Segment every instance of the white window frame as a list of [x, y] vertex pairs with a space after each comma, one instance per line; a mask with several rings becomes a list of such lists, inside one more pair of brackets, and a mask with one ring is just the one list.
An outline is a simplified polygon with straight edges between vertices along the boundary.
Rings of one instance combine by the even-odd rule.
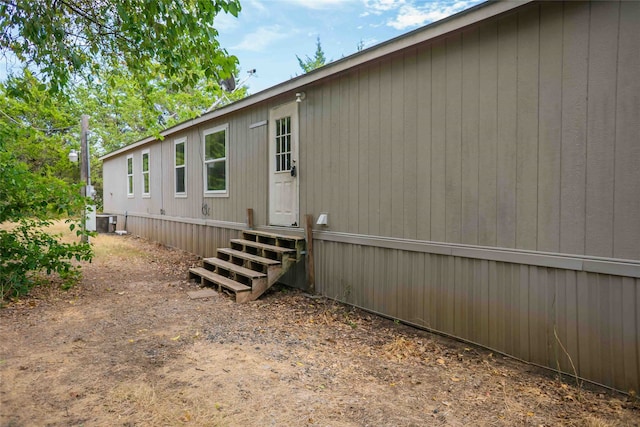
[[[126, 163], [125, 168], [127, 174], [126, 176], [126, 180], [127, 198], [133, 198], [135, 193], [134, 192], [135, 186], [134, 169], [135, 171], [134, 163], [134, 159], [132, 154], [126, 157]], [[129, 160], [131, 163], [131, 173], [129, 173]], [[128, 184], [131, 183], [131, 185]]]
[[[174, 196], [177, 198], [187, 198], [187, 138], [183, 137], [174, 141], [173, 149], [174, 165]], [[184, 192], [177, 192], [177, 170], [181, 167], [184, 171], [183, 175], [184, 183]], [[176, 148], [178, 144], [183, 144], [184, 150], [183, 161], [184, 161], [183, 165], [177, 165]]]
[[[151, 186], [150, 171], [151, 167], [150, 154], [150, 149], [144, 149], [141, 154], [141, 160], [142, 194], [142, 198], [151, 198]], [[148, 159], [147, 162], [147, 171], [144, 170], [144, 157], [146, 154]], [[145, 193], [145, 175], [147, 175], [148, 185], [147, 191]]]
[[[202, 136], [203, 183], [204, 195], [210, 197], [228, 197], [229, 195], [229, 128], [228, 124], [224, 124], [203, 131]], [[225, 161], [225, 190], [207, 190], [207, 165], [210, 163], [220, 162], [218, 161]], [[225, 131], [225, 157], [209, 160], [206, 159], [206, 136], [210, 134], [221, 132], [221, 131]]]

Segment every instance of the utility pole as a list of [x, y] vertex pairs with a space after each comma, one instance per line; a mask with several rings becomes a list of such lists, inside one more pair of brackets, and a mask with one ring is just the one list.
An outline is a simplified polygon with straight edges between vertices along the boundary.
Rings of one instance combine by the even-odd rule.
[[[89, 115], [83, 114], [81, 118], [81, 135], [80, 172], [82, 185], [81, 190], [81, 195], [84, 197], [93, 197], [90, 174], [90, 156], [88, 140], [87, 136], [88, 132], [88, 127]], [[84, 213], [84, 218], [82, 222], [84, 231], [95, 231], [96, 227], [95, 205], [88, 205]], [[83, 235], [81, 239], [82, 243], [88, 243], [90, 238], [86, 235]]]
[[81, 181], [83, 184], [81, 191], [82, 196], [85, 197], [90, 196], [87, 191], [90, 184], [89, 167], [90, 160], [89, 155], [87, 136], [88, 130], [88, 123], [89, 115], [83, 114], [81, 118], [81, 133], [80, 164], [80, 173]]
[[[93, 199], [95, 194], [91, 185], [90, 170], [90, 154], [88, 140], [88, 125], [89, 115], [83, 114], [81, 118], [81, 148], [79, 156], [75, 149], [72, 149], [69, 154], [69, 160], [75, 164], [80, 157], [80, 176], [82, 185], [81, 188], [81, 196], [84, 198], [89, 197]], [[84, 231], [96, 231], [96, 207], [94, 203], [90, 205], [86, 205], [81, 222]], [[89, 243], [89, 238], [85, 235], [81, 235], [81, 243]]]

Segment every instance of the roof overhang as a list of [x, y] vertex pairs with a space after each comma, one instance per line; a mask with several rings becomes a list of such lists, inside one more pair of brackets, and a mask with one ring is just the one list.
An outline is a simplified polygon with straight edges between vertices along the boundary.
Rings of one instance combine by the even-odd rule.
[[150, 136], [100, 157], [99, 160], [105, 160], [205, 122], [224, 116], [278, 96], [304, 87], [366, 63], [374, 61], [397, 52], [428, 41], [510, 11], [537, 0], [490, 0], [463, 11], [362, 51], [333, 62], [325, 66], [271, 87], [216, 110], [209, 112], [166, 129], [160, 132], [161, 138]]

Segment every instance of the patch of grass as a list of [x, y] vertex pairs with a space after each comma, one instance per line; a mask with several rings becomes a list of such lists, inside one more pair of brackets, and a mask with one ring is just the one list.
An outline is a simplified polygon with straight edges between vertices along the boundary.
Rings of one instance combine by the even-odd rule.
[[[76, 234], [76, 232], [69, 229], [70, 224], [63, 220], [57, 220], [52, 222], [52, 224], [44, 229], [47, 233], [52, 234], [58, 236], [58, 240], [64, 243], [68, 243], [79, 242], [80, 238]], [[8, 231], [13, 230], [20, 225], [17, 223], [0, 223], [0, 229]]]
[[127, 259], [136, 258], [147, 258], [147, 253], [135, 245], [130, 238], [122, 236], [101, 234], [96, 237], [91, 239], [96, 259], [113, 258]]
[[57, 235], [59, 236], [59, 240], [65, 243], [72, 243], [80, 241], [80, 237], [76, 235], [76, 231], [71, 231], [69, 228], [69, 224], [63, 220], [59, 220], [54, 222], [53, 224], [45, 229], [48, 233]]
[[141, 423], [148, 425], [195, 425], [205, 427], [215, 427], [225, 425], [221, 422], [223, 409], [219, 403], [191, 391], [187, 388], [172, 391], [167, 385], [153, 384], [143, 379], [129, 381], [114, 388], [109, 397], [109, 409], [119, 414], [122, 419], [134, 424]]

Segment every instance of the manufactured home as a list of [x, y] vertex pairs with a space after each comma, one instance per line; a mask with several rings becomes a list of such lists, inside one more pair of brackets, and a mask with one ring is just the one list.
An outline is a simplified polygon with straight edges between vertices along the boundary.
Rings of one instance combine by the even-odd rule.
[[271, 263], [284, 262], [276, 247], [286, 248], [293, 269], [278, 279], [295, 286], [304, 284], [304, 219], [313, 215], [313, 240], [316, 293], [426, 329], [449, 335], [534, 363], [625, 391], [640, 388], [640, 53], [640, 2], [612, 1], [492, 1], [348, 57], [161, 132], [163, 139], [147, 138], [102, 157], [104, 176], [104, 210], [118, 216], [118, 226], [139, 235], [207, 257], [227, 257], [210, 271], [242, 265], [239, 292], [252, 284], [254, 260], [267, 276]]

